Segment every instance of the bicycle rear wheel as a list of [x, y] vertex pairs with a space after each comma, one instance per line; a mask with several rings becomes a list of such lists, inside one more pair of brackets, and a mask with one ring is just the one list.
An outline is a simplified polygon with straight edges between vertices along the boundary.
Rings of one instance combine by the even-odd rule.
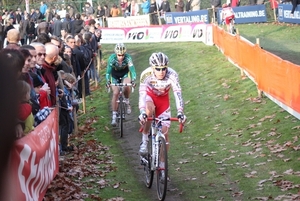
[[[157, 191], [158, 199], [160, 200], [164, 200], [166, 195], [167, 187], [168, 168], [167, 151], [166, 143], [165, 138], [161, 137], [159, 137], [158, 150], [159, 151], [158, 156], [158, 163], [159, 165], [158, 169], [156, 170], [157, 176]], [[161, 167], [160, 167], [161, 165], [163, 166]], [[163, 165], [161, 164], [165, 164]]]
[[124, 99], [120, 99], [119, 105], [118, 108], [119, 117], [120, 129], [120, 136], [122, 139], [123, 135], [123, 123], [125, 115], [125, 106], [123, 100]]
[[153, 182], [154, 172], [155, 171], [151, 170], [151, 166], [152, 156], [151, 158], [152, 150], [152, 135], [149, 135], [148, 148], [148, 154], [144, 157], [147, 161], [148, 162], [144, 164], [145, 181], [146, 186], [147, 188], [151, 188]]

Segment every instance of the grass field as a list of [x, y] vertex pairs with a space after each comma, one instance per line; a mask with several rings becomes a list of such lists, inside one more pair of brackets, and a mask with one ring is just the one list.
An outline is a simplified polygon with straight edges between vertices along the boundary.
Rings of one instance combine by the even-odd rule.
[[[258, 99], [255, 84], [249, 79], [242, 79], [239, 70], [225, 59], [215, 46], [206, 46], [201, 43], [180, 42], [180, 43], [142, 44], [127, 44], [128, 52], [132, 55], [138, 76], [148, 65], [148, 59], [152, 52], [161, 51], [167, 54], [170, 59], [170, 67], [174, 68], [179, 74], [185, 103], [185, 113], [188, 118], [183, 134], [178, 134], [178, 127], [174, 124], [171, 129], [171, 147], [169, 153], [169, 169], [172, 180], [183, 200], [285, 200], [300, 199], [297, 194], [299, 190], [300, 180], [300, 169], [298, 164], [300, 159], [299, 127], [299, 120], [287, 113], [267, 98]], [[87, 101], [88, 113], [80, 120], [83, 122], [93, 118], [96, 123], [91, 125], [96, 129], [83, 136], [83, 140], [93, 139], [110, 148], [102, 155], [107, 156], [113, 161], [112, 170], [104, 176], [109, 185], [100, 190], [91, 180], [91, 186], [87, 200], [97, 200], [92, 197], [96, 195], [104, 200], [120, 196], [127, 200], [148, 200], [144, 188], [135, 184], [134, 172], [130, 172], [131, 168], [122, 156], [118, 143], [109, 133], [110, 113], [108, 109], [109, 99], [104, 87], [104, 69], [101, 73], [101, 89], [94, 91], [93, 100]], [[238, 25], [241, 34], [253, 42], [259, 36], [262, 46], [266, 49], [275, 52], [296, 60], [299, 53], [299, 46], [293, 44], [299, 43], [299, 37], [295, 37], [298, 33], [297, 27], [293, 26], [262, 24], [254, 24], [252, 25]], [[113, 45], [103, 45], [103, 52], [106, 58], [112, 53]], [[120, 184], [123, 190], [113, 188], [113, 185], [118, 181], [128, 181]], [[137, 105], [138, 93], [134, 93], [131, 98]], [[172, 112], [176, 114], [174, 101], [172, 95]], [[129, 170], [125, 175], [123, 170]], [[138, 111], [135, 111], [137, 117]]]

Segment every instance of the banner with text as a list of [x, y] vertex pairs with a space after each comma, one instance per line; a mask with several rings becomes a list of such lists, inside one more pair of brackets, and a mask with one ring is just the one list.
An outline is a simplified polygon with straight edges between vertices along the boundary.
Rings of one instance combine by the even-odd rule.
[[102, 28], [102, 38], [101, 43], [105, 44], [128, 43], [142, 43], [165, 42], [172, 42], [193, 41], [197, 41], [202, 42], [208, 45], [213, 45], [212, 32], [212, 27], [210, 24], [200, 23], [182, 24], [169, 25], [155, 26], [142, 27], [130, 28]]
[[290, 14], [291, 14], [292, 6], [291, 4], [279, 4], [278, 7], [278, 21], [280, 22], [295, 23], [300, 24], [300, 5], [297, 6], [292, 17]]
[[[235, 14], [235, 23], [237, 24], [248, 23], [263, 22], [267, 22], [267, 17], [265, 5], [256, 5], [252, 6], [244, 6], [234, 7], [233, 10]], [[221, 17], [221, 13], [222, 9], [219, 9], [218, 16], [217, 14], [219, 24], [221, 24], [222, 20]]]
[[168, 12], [165, 14], [165, 18], [166, 24], [174, 24], [187, 23], [191, 23], [200, 22], [209, 23], [209, 14], [208, 10], [197, 10], [199, 11], [181, 12]]
[[58, 113], [56, 108], [48, 117], [47, 119], [34, 129], [31, 133], [20, 139], [16, 140], [11, 152], [7, 184], [8, 183], [7, 197], [11, 200], [33, 201], [42, 201], [49, 185], [58, 172], [59, 168], [58, 156], [59, 154], [58, 147], [59, 141], [58, 134]]
[[108, 27], [111, 28], [121, 28], [132, 27], [149, 26], [150, 24], [150, 19], [149, 15], [141, 15], [137, 16], [119, 17], [111, 17], [107, 18]]

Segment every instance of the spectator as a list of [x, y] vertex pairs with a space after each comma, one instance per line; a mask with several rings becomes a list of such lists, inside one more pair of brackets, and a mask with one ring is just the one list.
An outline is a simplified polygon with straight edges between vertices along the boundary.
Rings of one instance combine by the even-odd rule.
[[36, 31], [34, 30], [36, 30], [34, 21], [32, 20], [34, 19], [30, 19], [29, 21], [29, 25], [26, 31], [26, 36], [27, 34], [29, 44], [35, 39], [35, 35]]
[[19, 30], [15, 29], [12, 29], [7, 32], [7, 39], [8, 45], [4, 48], [11, 49], [19, 49], [21, 44], [20, 39], [20, 34]]
[[149, 8], [150, 16], [150, 20], [151, 24], [156, 25], [160, 24], [159, 23], [158, 21], [157, 10], [157, 5], [155, 0], [151, 0], [150, 9]]
[[37, 42], [41, 42], [39, 43], [45, 44], [51, 41], [50, 36], [48, 34], [44, 33], [40, 33], [34, 41]]
[[44, 18], [45, 16], [45, 20], [47, 23], [51, 23], [50, 22], [53, 18], [54, 16], [50, 9], [47, 9]]
[[4, 38], [8, 37], [7, 36], [7, 32], [12, 29], [15, 29], [13, 25], [13, 18], [9, 18], [9, 19], [5, 25], [4, 32]]
[[272, 10], [276, 9], [275, 10], [275, 14], [277, 18], [278, 16], [278, 7], [279, 1], [277, 0], [270, 0], [270, 5]]
[[36, 22], [38, 22], [40, 20], [44, 19], [44, 17], [42, 13], [41, 13], [39, 9], [37, 9], [35, 10], [36, 16]]
[[191, 0], [191, 6], [190, 4], [191, 8], [191, 11], [195, 11], [200, 10], [200, 0]]
[[96, 51], [98, 56], [99, 56], [100, 60], [100, 63], [102, 63], [102, 57], [101, 44], [100, 40], [102, 39], [102, 31], [100, 29], [96, 29], [94, 35], [92, 36], [96, 39], [97, 45]]
[[105, 25], [104, 23], [105, 27], [107, 27], [107, 18], [110, 17], [110, 11], [107, 5], [104, 5], [105, 14], [104, 17], [104, 21]]
[[89, 16], [93, 15], [94, 11], [94, 9], [89, 2], [86, 2], [85, 5], [84, 10], [86, 15]]
[[25, 135], [27, 134], [34, 129], [33, 124], [34, 126], [34, 118], [32, 112], [32, 108], [30, 102], [30, 93], [31, 89], [30, 85], [26, 82], [22, 80], [21, 80], [17, 82], [17, 87], [19, 91], [19, 96], [18, 100], [20, 100], [19, 105], [19, 110], [18, 119], [22, 121], [23, 121], [25, 126], [23, 131]]
[[214, 19], [217, 19], [217, 13], [219, 9], [221, 6], [221, 0], [211, 0], [211, 8], [213, 9], [214, 15]]
[[29, 28], [29, 23], [30, 25], [29, 19], [29, 15], [26, 15], [24, 19], [22, 20], [21, 20], [19, 29], [20, 33], [20, 40], [22, 45], [27, 44], [27, 31]]
[[39, 10], [40, 12], [43, 16], [43, 19], [46, 13], [47, 7], [46, 3], [45, 5], [43, 1], [40, 2], [41, 5]]
[[51, 102], [51, 106], [55, 106], [56, 104], [56, 92], [55, 79], [53, 74], [55, 70], [55, 68], [54, 63], [58, 56], [59, 52], [59, 51], [58, 47], [52, 44], [48, 43], [45, 45], [46, 53], [45, 62], [43, 63], [42, 68], [42, 74], [45, 80], [45, 81], [49, 86], [51, 91], [50, 96]]
[[55, 17], [56, 17], [56, 20], [54, 21], [53, 28], [53, 32], [52, 34], [58, 37], [61, 37], [61, 31], [63, 27], [63, 22], [61, 20], [60, 15], [57, 14]]
[[[82, 36], [82, 34], [79, 34], [74, 37], [76, 38], [72, 38], [69, 43], [67, 41], [67, 45], [69, 45], [72, 49], [72, 50], [75, 55], [76, 61], [77, 61], [79, 65], [75, 68], [80, 72], [81, 72], [79, 76], [81, 76], [79, 77], [84, 76], [85, 86], [85, 95], [90, 95], [90, 92], [88, 75], [87, 73], [83, 73], [87, 70], [87, 66], [85, 65], [84, 56], [83, 52], [81, 50], [81, 46], [85, 45], [84, 44], [84, 40]], [[78, 82], [79, 98], [83, 97], [82, 96], [82, 79]], [[74, 43], [70, 43], [73, 41], [74, 41]], [[74, 74], [76, 75], [77, 78], [78, 76], [78, 75]]]
[[105, 14], [105, 10], [99, 5], [97, 8], [96, 16], [99, 22], [101, 27], [103, 27], [103, 18]]
[[72, 35], [76, 35], [76, 34], [80, 33], [83, 28], [84, 24], [84, 22], [81, 18], [81, 16], [78, 12], [75, 16], [75, 19], [72, 23], [73, 30], [71, 31]]
[[290, 1], [292, 2], [292, 9], [290, 15], [293, 16], [294, 16], [294, 12], [297, 7], [298, 4], [300, 4], [300, 1], [298, 0], [294, 0]]
[[21, 17], [22, 12], [20, 8], [18, 8], [15, 13], [15, 22], [16, 24], [20, 24], [20, 23], [22, 19], [22, 15]]
[[[34, 116], [42, 109], [46, 107], [50, 107], [51, 106], [50, 99], [49, 94], [50, 96], [50, 88], [45, 85], [44, 86], [44, 81], [43, 81], [41, 76], [37, 73], [36, 66], [37, 59], [36, 61], [37, 54], [36, 51], [34, 47], [30, 45], [25, 45], [20, 48], [21, 50], [24, 49], [30, 50], [29, 51], [31, 55], [31, 60], [29, 66], [29, 74], [32, 80], [33, 87], [38, 87], [36, 82], [34, 81], [38, 82], [38, 80], [41, 80], [43, 86], [37, 90], [37, 89], [32, 88], [31, 98], [31, 102], [33, 106], [33, 110], [32, 111]], [[34, 77], [38, 76], [38, 78], [36, 78]]]
[[183, 12], [184, 10], [184, 4], [183, 0], [177, 0], [177, 2], [175, 2], [175, 6], [176, 12]]
[[135, 16], [139, 15], [139, 5], [134, 2], [136, 1], [132, 0], [129, 6], [130, 8], [129, 13], [130, 11], [130, 16]]
[[32, 8], [31, 11], [30, 15], [30, 19], [32, 19], [35, 23], [37, 20], [37, 15], [35, 11], [36, 10]]
[[62, 40], [59, 38], [55, 36], [52, 36], [51, 39], [51, 43], [58, 47], [59, 51], [59, 55], [54, 63], [56, 67], [56, 71], [62, 70], [66, 72], [67, 73], [72, 73], [73, 71], [73, 70], [63, 59], [63, 47]]
[[22, 54], [18, 50], [4, 49], [0, 51], [0, 63], [7, 65], [2, 65], [0, 69], [0, 78], [1, 82], [0, 87], [0, 94], [5, 95], [5, 98], [2, 98], [0, 104], [0, 120], [1, 122], [0, 127], [1, 133], [0, 138], [1, 144], [0, 148], [1, 168], [0, 166], [1, 181], [0, 200], [8, 200], [9, 197], [4, 198], [4, 193], [5, 185], [7, 185], [7, 180], [4, 178], [6, 170], [9, 166], [8, 167], [8, 162], [10, 158], [10, 152], [14, 141], [16, 137], [16, 132], [17, 128], [21, 128], [17, 131], [21, 131], [21, 135], [23, 135], [23, 130], [20, 122], [16, 122], [18, 110], [18, 102], [19, 102], [17, 90], [17, 79], [16, 77], [17, 73], [15, 70], [19, 66], [18, 72], [20, 72], [22, 65], [23, 67], [22, 60], [24, 64], [24, 59], [22, 59]]
[[141, 6], [143, 14], [148, 14], [149, 12], [150, 7], [150, 3], [149, 0], [142, 0], [144, 1]]
[[166, 13], [167, 12], [171, 12], [170, 5], [168, 0], [163, 0], [163, 2], [161, 4], [160, 9], [159, 9], [162, 15]]
[[240, 5], [240, 0], [231, 0], [232, 1], [227, 3], [227, 5], [231, 5], [229, 6], [233, 8], [234, 7], [236, 7]]
[[41, 43], [37, 42], [32, 43], [30, 45], [34, 47], [36, 51], [36, 58], [35, 56], [36, 62], [35, 69], [32, 69], [32, 71], [33, 71], [39, 75], [45, 83], [45, 79], [42, 73], [42, 65], [44, 64], [45, 60], [46, 52], [45, 45]]
[[71, 19], [75, 17], [75, 12], [73, 6], [69, 5], [67, 7], [69, 15]]
[[42, 33], [46, 33], [48, 36], [49, 30], [49, 24], [45, 21], [41, 22], [40, 22], [36, 28], [36, 34], [39, 35]]
[[125, 11], [127, 8], [128, 4], [127, 0], [121, 0], [120, 7], [121, 7], [122, 15], [123, 17], [125, 13]]
[[118, 17], [120, 13], [120, 11], [117, 7], [116, 4], [113, 4], [112, 8], [110, 12], [111, 16], [114, 17]]
[[190, 8], [191, 3], [191, 0], [187, 0], [185, 10], [187, 12], [191, 11], [191, 6]]
[[[36, 114], [34, 116], [34, 127], [38, 126], [42, 121], [43, 121], [50, 115], [51, 111], [49, 107], [46, 105], [50, 102], [48, 99], [47, 94], [43, 89], [44, 84], [45, 84], [37, 74], [31, 74], [31, 75], [33, 82], [33, 87], [36, 99], [34, 101], [38, 103], [40, 108]], [[33, 101], [31, 98], [31, 102]], [[46, 101], [48, 102], [43, 102]]]

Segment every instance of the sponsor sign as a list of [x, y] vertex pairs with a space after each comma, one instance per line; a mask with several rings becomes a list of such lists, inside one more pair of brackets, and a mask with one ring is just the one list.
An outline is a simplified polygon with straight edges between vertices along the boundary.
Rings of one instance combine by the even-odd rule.
[[200, 22], [209, 23], [209, 17], [208, 10], [199, 10], [199, 11], [181, 12], [169, 12], [165, 14], [165, 18], [166, 24], [174, 24], [191, 23]]
[[290, 4], [279, 4], [278, 9], [278, 21], [280, 22], [295, 23], [300, 24], [300, 6], [298, 5], [295, 10], [293, 16], [291, 16], [292, 5]]
[[[244, 6], [236, 7], [232, 8], [235, 14], [235, 22], [236, 24], [249, 23], [263, 22], [267, 22], [267, 17], [265, 5], [257, 5], [253, 6]], [[221, 13], [222, 9], [220, 8], [217, 15], [219, 24], [221, 24], [222, 21], [221, 16], [222, 18]]]
[[58, 137], [58, 122], [57, 109], [55, 109], [44, 122], [43, 122], [30, 133], [24, 137], [15, 141], [14, 147], [12, 148], [8, 173], [6, 197], [11, 200], [36, 201], [42, 201], [49, 185], [59, 171], [58, 154], [59, 156], [58, 147], [59, 142]]

